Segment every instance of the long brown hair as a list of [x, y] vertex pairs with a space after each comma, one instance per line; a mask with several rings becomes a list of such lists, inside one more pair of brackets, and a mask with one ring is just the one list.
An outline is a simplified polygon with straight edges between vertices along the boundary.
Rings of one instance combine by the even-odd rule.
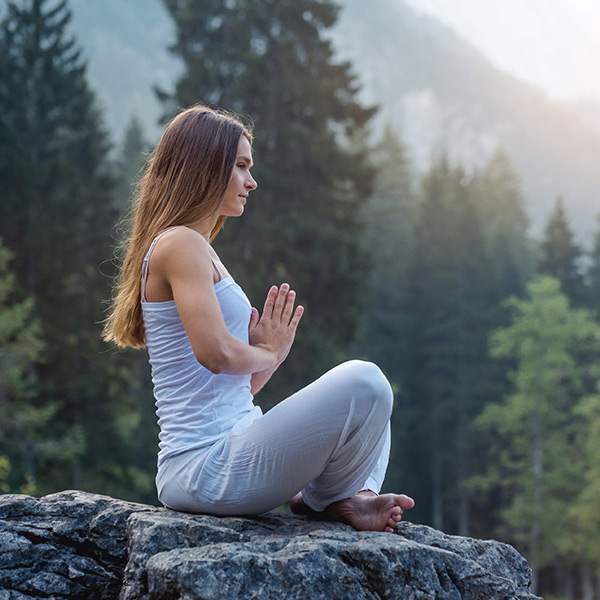
[[[121, 245], [119, 254], [124, 256], [117, 280], [109, 314], [104, 326], [103, 340], [116, 342], [119, 346], [144, 347], [145, 337], [140, 299], [140, 281], [143, 259], [153, 239], [161, 232], [173, 226], [184, 225], [216, 218], [234, 167], [240, 137], [244, 135], [252, 142], [251, 132], [232, 114], [200, 105], [196, 105], [181, 112], [172, 119], [147, 162], [135, 194], [129, 220], [130, 233]], [[214, 239], [225, 221], [225, 217], [218, 216], [209, 239]]]

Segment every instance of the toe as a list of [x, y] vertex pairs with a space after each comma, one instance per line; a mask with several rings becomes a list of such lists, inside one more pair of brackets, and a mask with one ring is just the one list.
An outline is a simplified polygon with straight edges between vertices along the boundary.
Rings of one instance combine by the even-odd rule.
[[409, 509], [413, 508], [415, 504], [414, 500], [410, 497], [403, 494], [398, 496], [397, 497], [397, 504], [403, 509]]
[[401, 519], [400, 515], [391, 515], [388, 519], [386, 524], [385, 531], [391, 532], [396, 531], [398, 524], [399, 523]]

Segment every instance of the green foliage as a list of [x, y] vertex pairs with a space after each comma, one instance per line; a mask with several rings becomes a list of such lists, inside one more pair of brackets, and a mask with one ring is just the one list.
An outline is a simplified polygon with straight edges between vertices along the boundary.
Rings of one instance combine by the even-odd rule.
[[[30, 360], [27, 372], [37, 383], [28, 393], [33, 413], [19, 409], [17, 426], [32, 432], [27, 455], [45, 456], [44, 468], [35, 474], [40, 493], [67, 487], [90, 487], [99, 492], [112, 488], [130, 489], [132, 479], [103, 473], [102, 465], [114, 461], [125, 469], [137, 460], [128, 451], [135, 428], [125, 431], [114, 426], [115, 419], [141, 411], [140, 401], [151, 405], [150, 394], [143, 397], [135, 393], [130, 355], [107, 352], [100, 337], [104, 301], [109, 296], [110, 255], [110, 232], [122, 204], [115, 206], [112, 196], [115, 181], [109, 170], [109, 144], [85, 76], [85, 65], [74, 40], [68, 34], [70, 14], [65, 0], [9, 0], [4, 18], [0, 23], [0, 232], [14, 256], [13, 267], [18, 288], [30, 299], [39, 327], [38, 336], [46, 348], [41, 362]], [[12, 474], [21, 472], [11, 453]], [[149, 444], [148, 453], [153, 456], [153, 444]]]
[[0, 455], [0, 493], [4, 494], [10, 492], [10, 488], [6, 480], [10, 472], [10, 462], [8, 458], [4, 455]]
[[567, 527], [565, 535], [561, 537], [561, 549], [564, 555], [571, 556], [575, 564], [592, 564], [600, 574], [600, 504], [598, 500], [600, 492], [600, 393], [583, 398], [575, 410], [577, 415], [583, 419], [579, 440], [582, 446], [582, 455], [579, 459], [582, 465], [583, 479], [583, 484], [580, 488], [573, 503], [566, 509], [566, 516], [565, 523]]
[[507, 502], [498, 508], [505, 526], [500, 530], [527, 555], [536, 576], [539, 568], [552, 564], [560, 555], [568, 563], [577, 558], [562, 554], [566, 541], [574, 532], [567, 527], [557, 528], [583, 485], [583, 451], [580, 436], [584, 423], [579, 405], [581, 399], [594, 391], [600, 375], [598, 364], [600, 357], [600, 327], [587, 310], [570, 308], [568, 299], [560, 290], [560, 281], [542, 274], [528, 285], [528, 298], [521, 300], [514, 298], [508, 302], [512, 312], [511, 325], [492, 334], [490, 349], [492, 356], [510, 360], [513, 366], [510, 375], [513, 388], [501, 403], [488, 406], [477, 421], [481, 433], [492, 434], [495, 443], [487, 473], [475, 481], [479, 489], [492, 489]]
[[40, 329], [39, 322], [33, 319], [33, 303], [31, 298], [19, 302], [15, 301], [16, 285], [16, 279], [14, 275], [9, 269], [12, 256], [6, 248], [0, 245], [0, 305], [2, 309], [0, 316], [0, 346], [1, 358], [0, 362], [2, 389], [2, 398], [8, 395], [23, 398], [33, 397], [36, 383], [34, 372], [28, 373], [28, 369], [31, 363], [37, 361], [41, 356], [44, 346], [40, 338]]
[[81, 432], [73, 429], [63, 437], [49, 432], [58, 407], [56, 403], [40, 403], [36, 397], [39, 392], [39, 384], [34, 365], [44, 358], [46, 347], [41, 338], [41, 326], [35, 315], [32, 299], [17, 300], [16, 279], [10, 268], [11, 253], [0, 244], [0, 486], [3, 491], [17, 491], [31, 493], [37, 491], [37, 481], [36, 468], [49, 460], [81, 454], [82, 448]]
[[243, 218], [228, 222], [214, 246], [255, 305], [261, 307], [269, 285], [287, 280], [298, 292], [298, 299], [307, 309], [292, 354], [259, 398], [267, 406], [284, 397], [345, 357], [365, 301], [366, 260], [360, 242], [364, 229], [359, 215], [370, 189], [371, 171], [365, 158], [364, 127], [375, 110], [362, 108], [355, 99], [358, 88], [347, 64], [335, 64], [331, 44], [324, 35], [336, 20], [337, 10], [329, 1], [302, 0], [217, 2], [213, 0], [165, 1], [177, 27], [177, 38], [172, 51], [184, 61], [185, 69], [172, 97], [162, 94], [167, 116], [178, 106], [210, 102], [248, 116], [255, 124], [254, 156], [256, 164], [253, 170], [259, 189], [253, 193]]
[[[568, 509], [567, 514], [568, 534], [563, 543], [563, 552], [575, 557], [581, 564], [590, 564], [594, 566], [597, 573], [600, 573], [600, 505], [598, 501], [600, 494], [600, 388], [597, 393], [583, 398], [576, 410], [577, 414], [583, 419], [583, 425], [579, 432], [579, 440], [583, 447], [582, 468], [584, 475], [584, 483], [578, 496]], [[590, 257], [591, 261], [587, 274], [586, 304], [596, 314], [596, 321], [600, 321], [600, 229], [597, 230]], [[600, 216], [597, 223], [600, 225]]]

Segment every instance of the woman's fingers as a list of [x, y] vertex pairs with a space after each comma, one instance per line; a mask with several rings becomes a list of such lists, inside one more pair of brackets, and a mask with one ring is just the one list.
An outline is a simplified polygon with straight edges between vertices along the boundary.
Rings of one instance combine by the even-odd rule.
[[283, 316], [283, 312], [286, 304], [286, 300], [288, 296], [290, 289], [289, 285], [286, 283], [282, 283], [279, 289], [279, 292], [276, 297], [272, 316], [273, 320], [277, 321], [281, 321]]
[[294, 311], [294, 306], [296, 298], [295, 290], [291, 290], [289, 284], [283, 283], [280, 287], [272, 286], [267, 295], [263, 312], [262, 318], [275, 324], [282, 324], [295, 330], [303, 313], [303, 307], [298, 307]]
[[287, 296], [281, 317], [281, 321], [285, 326], [289, 325], [292, 315], [294, 308], [294, 304], [296, 295], [294, 291], [290, 290]]
[[290, 322], [290, 327], [294, 333], [297, 328], [300, 321], [302, 317], [304, 310], [303, 306], [298, 306], [294, 312], [294, 313]]
[[278, 290], [277, 286], [272, 286], [269, 291], [266, 298], [263, 310], [262, 318], [271, 319], [273, 315], [273, 310], [275, 303], [275, 301], [278, 295]]

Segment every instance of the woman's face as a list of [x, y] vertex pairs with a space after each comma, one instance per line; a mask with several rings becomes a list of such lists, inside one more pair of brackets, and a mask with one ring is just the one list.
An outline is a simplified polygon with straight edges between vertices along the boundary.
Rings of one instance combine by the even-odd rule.
[[250, 173], [250, 170], [253, 165], [251, 148], [250, 143], [244, 134], [239, 140], [235, 165], [221, 206], [220, 215], [230, 217], [242, 216], [249, 192], [257, 187], [257, 184]]

